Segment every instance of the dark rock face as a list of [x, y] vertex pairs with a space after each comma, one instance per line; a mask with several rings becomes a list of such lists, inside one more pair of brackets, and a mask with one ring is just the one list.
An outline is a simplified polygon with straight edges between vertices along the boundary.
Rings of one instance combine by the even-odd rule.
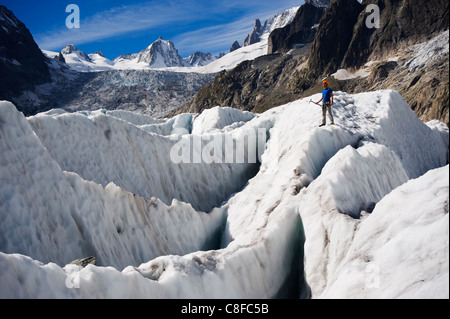
[[314, 41], [309, 61], [309, 67], [313, 74], [320, 76], [323, 74], [328, 74], [333, 73], [339, 68], [346, 53], [349, 45], [352, 39], [354, 25], [357, 21], [363, 7], [357, 0], [337, 0], [331, 3], [330, 7], [326, 12], [321, 22]]
[[235, 41], [232, 45], [229, 52], [231, 53], [232, 52], [240, 48], [241, 46], [238, 41]]
[[389, 54], [400, 45], [409, 45], [424, 41], [432, 37], [440, 32], [448, 29], [449, 25], [449, 1], [445, 0], [432, 0], [426, 1], [404, 0], [366, 0], [362, 2], [364, 8], [370, 4], [376, 4], [380, 9], [380, 28], [367, 28], [366, 23], [366, 19], [369, 13], [362, 11], [355, 26], [352, 39], [342, 63], [342, 67], [358, 67], [362, 65], [370, 59], [382, 58]]
[[[49, 82], [50, 78], [49, 68], [47, 64], [47, 59], [38, 47], [29, 31], [22, 22], [15, 17], [13, 13], [3, 6], [0, 6], [0, 99], [10, 100], [14, 96], [37, 85]], [[22, 108], [18, 110], [24, 111]]]
[[268, 39], [268, 54], [279, 53], [286, 53], [297, 45], [309, 43], [313, 41], [316, 34], [319, 23], [325, 11], [326, 7], [317, 7], [311, 4], [303, 4], [298, 11], [293, 21], [285, 27], [273, 30]]
[[58, 55], [58, 56], [55, 57], [55, 61], [56, 60], [62, 63], [66, 63], [66, 61], [62, 53], [60, 51]]

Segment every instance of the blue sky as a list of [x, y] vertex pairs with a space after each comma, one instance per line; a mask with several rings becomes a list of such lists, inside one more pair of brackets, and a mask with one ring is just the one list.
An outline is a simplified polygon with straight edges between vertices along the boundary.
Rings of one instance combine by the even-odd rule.
[[[28, 28], [41, 49], [59, 51], [68, 43], [72, 43], [80, 49], [88, 53], [102, 50], [107, 58], [113, 59], [122, 54], [139, 52], [161, 36], [165, 39], [173, 41], [181, 56], [185, 57], [197, 51], [210, 52], [214, 54], [228, 51], [232, 43], [237, 40], [241, 43], [253, 26], [255, 18], [259, 18], [263, 22], [274, 15], [292, 7], [301, 5], [304, 0], [196, 0], [170, 1], [69, 0], [38, 0], [0, 0], [0, 4], [4, 5], [14, 13]], [[65, 22], [69, 14], [65, 11], [68, 4], [77, 4], [80, 9], [80, 29], [68, 29]]]

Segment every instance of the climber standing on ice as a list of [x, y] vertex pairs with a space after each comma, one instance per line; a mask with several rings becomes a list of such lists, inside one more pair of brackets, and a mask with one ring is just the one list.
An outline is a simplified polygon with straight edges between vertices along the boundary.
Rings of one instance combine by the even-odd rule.
[[328, 87], [329, 85], [328, 81], [324, 80], [322, 83], [323, 90], [322, 93], [322, 98], [318, 102], [314, 102], [312, 103], [319, 104], [322, 100], [322, 110], [323, 118], [322, 123], [319, 127], [325, 126], [326, 124], [326, 114], [328, 111], [329, 118], [331, 122], [331, 125], [334, 125], [334, 120], [332, 112], [332, 107], [334, 103], [333, 93], [332, 89]]

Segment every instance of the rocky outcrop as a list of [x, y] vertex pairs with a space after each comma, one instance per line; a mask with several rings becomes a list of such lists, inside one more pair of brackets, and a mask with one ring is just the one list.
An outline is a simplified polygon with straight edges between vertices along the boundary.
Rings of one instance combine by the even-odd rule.
[[273, 30], [270, 35], [268, 41], [268, 54], [279, 53], [285, 53], [297, 46], [312, 42], [316, 34], [319, 23], [326, 9], [325, 7], [318, 7], [311, 4], [306, 4], [301, 6], [292, 22], [285, 27]]
[[[293, 7], [279, 14], [278, 14], [267, 20], [262, 24], [260, 20], [256, 18], [254, 26], [250, 34], [248, 34], [243, 43], [242, 47], [248, 46], [259, 42], [266, 39], [272, 31], [277, 29], [282, 28], [291, 23], [295, 16], [299, 8], [300, 7]], [[234, 51], [241, 47], [236, 40], [231, 47], [230, 52]]]
[[[23, 91], [33, 88], [34, 86], [49, 82], [51, 79], [48, 64], [48, 60], [40, 50], [26, 26], [14, 16], [14, 14], [5, 7], [0, 5], [0, 100], [10, 100], [16, 95]], [[27, 110], [18, 105], [19, 111], [27, 111]]]

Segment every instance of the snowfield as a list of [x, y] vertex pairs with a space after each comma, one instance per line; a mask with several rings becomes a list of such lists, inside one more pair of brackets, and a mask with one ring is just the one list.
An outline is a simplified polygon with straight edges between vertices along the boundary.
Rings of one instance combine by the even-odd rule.
[[[170, 119], [160, 120], [123, 111], [101, 111], [69, 113], [56, 109], [26, 119], [10, 102], [0, 102], [0, 298], [433, 298], [449, 298], [449, 212], [448, 127], [435, 121], [423, 124], [397, 92], [388, 90], [354, 95], [336, 91], [333, 110], [337, 125], [320, 128], [321, 108], [308, 102], [313, 96], [272, 109], [262, 114], [253, 114], [229, 108], [214, 108], [199, 114], [182, 114]], [[259, 149], [259, 162], [229, 163], [221, 162], [173, 163], [173, 156], [176, 145], [190, 145], [191, 160], [198, 154], [216, 156], [224, 149], [211, 147], [210, 140], [232, 140], [232, 151], [248, 160], [251, 149]], [[80, 266], [69, 263], [77, 258], [96, 256], [97, 265]], [[264, 131], [264, 145], [248, 137]], [[246, 150], [237, 146], [244, 142]]]

